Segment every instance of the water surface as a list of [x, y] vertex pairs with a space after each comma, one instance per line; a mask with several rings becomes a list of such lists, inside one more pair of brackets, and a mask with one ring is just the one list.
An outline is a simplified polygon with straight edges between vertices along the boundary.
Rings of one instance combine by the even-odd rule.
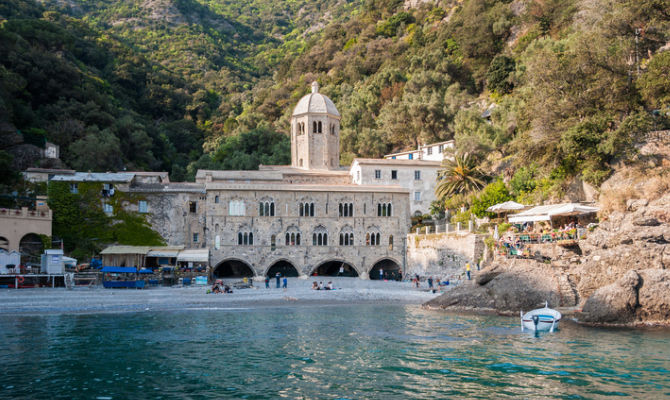
[[494, 316], [465, 316], [426, 311], [417, 306], [362, 305], [231, 309], [188, 309], [176, 311], [67, 315], [3, 316], [0, 325], [5, 340], [0, 353], [0, 398], [83, 398], [88, 399], [183, 398], [201, 399], [232, 398], [265, 399], [282, 397], [293, 398], [407, 399], [520, 397], [531, 398], [597, 398], [607, 396], [628, 396], [632, 398], [661, 398], [670, 396], [670, 332], [666, 330], [613, 330], [588, 328], [566, 323], [559, 332], [536, 337], [529, 333], [521, 333], [516, 319]]

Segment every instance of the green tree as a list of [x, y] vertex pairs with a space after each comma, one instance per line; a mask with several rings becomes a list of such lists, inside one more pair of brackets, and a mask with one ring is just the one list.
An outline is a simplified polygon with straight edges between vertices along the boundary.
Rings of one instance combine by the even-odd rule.
[[452, 158], [445, 159], [442, 164], [443, 169], [438, 171], [436, 191], [437, 198], [443, 201], [452, 196], [462, 194], [471, 194], [481, 189], [485, 184], [485, 175], [477, 165], [476, 158], [467, 153], [463, 154], [457, 154]]
[[472, 202], [470, 208], [471, 212], [480, 218], [486, 216], [492, 217], [496, 214], [486, 211], [488, 208], [496, 204], [511, 200], [511, 196], [507, 187], [501, 179], [497, 179], [497, 180], [483, 188], [476, 198]]
[[512, 89], [514, 85], [511, 79], [511, 74], [516, 70], [516, 63], [514, 59], [503, 55], [498, 55], [492, 60], [486, 75], [488, 88], [493, 91], [503, 94], [509, 93]]

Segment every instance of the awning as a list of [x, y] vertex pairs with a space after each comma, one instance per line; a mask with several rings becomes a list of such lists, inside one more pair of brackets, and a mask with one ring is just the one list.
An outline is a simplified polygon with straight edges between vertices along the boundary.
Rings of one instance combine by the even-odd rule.
[[511, 223], [517, 223], [543, 221], [547, 221], [556, 216], [570, 216], [583, 215], [595, 213], [599, 210], [597, 207], [587, 206], [576, 203], [568, 203], [566, 204], [560, 204], [540, 206], [534, 207], [530, 209], [508, 217], [508, 221]]
[[152, 248], [148, 246], [126, 246], [120, 245], [118, 246], [110, 246], [106, 248], [100, 252], [101, 255], [122, 254], [137, 254], [146, 255]]
[[105, 273], [137, 273], [137, 269], [134, 267], [124, 267], [110, 266], [106, 266], [102, 268], [102, 272]]
[[150, 269], [145, 269], [147, 268], [143, 269], [142, 269], [137, 272], [140, 274], [153, 274], [153, 271]]
[[64, 257], [66, 256], [62, 257], [62, 261], [63, 261], [65, 265], [70, 265], [74, 266], [77, 265], [77, 259], [76, 259], [69, 257]]
[[147, 257], [168, 258], [173, 258], [178, 256], [179, 252], [183, 250], [183, 245], [178, 247], [174, 247], [154, 248], [147, 253]]
[[209, 249], [188, 249], [180, 252], [177, 257], [177, 261], [190, 262], [209, 262]]

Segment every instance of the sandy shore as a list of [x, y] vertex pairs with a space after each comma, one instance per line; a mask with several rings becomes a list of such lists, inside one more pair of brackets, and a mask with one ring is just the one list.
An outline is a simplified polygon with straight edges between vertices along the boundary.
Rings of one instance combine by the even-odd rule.
[[203, 309], [259, 307], [298, 306], [361, 303], [384, 304], [420, 304], [437, 296], [427, 290], [425, 282], [421, 290], [413, 288], [410, 282], [390, 282], [362, 280], [357, 278], [342, 278], [318, 277], [325, 283], [331, 279], [337, 289], [333, 291], [316, 291], [311, 289], [313, 279], [288, 278], [288, 289], [275, 289], [275, 280], [271, 280], [271, 289], [266, 289], [263, 282], [255, 282], [255, 288], [235, 290], [233, 294], [207, 294], [208, 287], [202, 286], [149, 288], [144, 290], [89, 288], [77, 288], [69, 290], [63, 288], [11, 289], [0, 290], [0, 314], [84, 313]]

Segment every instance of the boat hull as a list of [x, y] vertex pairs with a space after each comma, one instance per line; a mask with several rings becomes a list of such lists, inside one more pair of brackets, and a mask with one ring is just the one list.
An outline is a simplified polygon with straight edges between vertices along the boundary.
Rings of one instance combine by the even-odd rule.
[[533, 310], [525, 314], [521, 313], [521, 319], [522, 331], [526, 329], [532, 331], [550, 331], [552, 332], [558, 328], [560, 321], [562, 317], [561, 313], [550, 308], [545, 304], [544, 308]]

